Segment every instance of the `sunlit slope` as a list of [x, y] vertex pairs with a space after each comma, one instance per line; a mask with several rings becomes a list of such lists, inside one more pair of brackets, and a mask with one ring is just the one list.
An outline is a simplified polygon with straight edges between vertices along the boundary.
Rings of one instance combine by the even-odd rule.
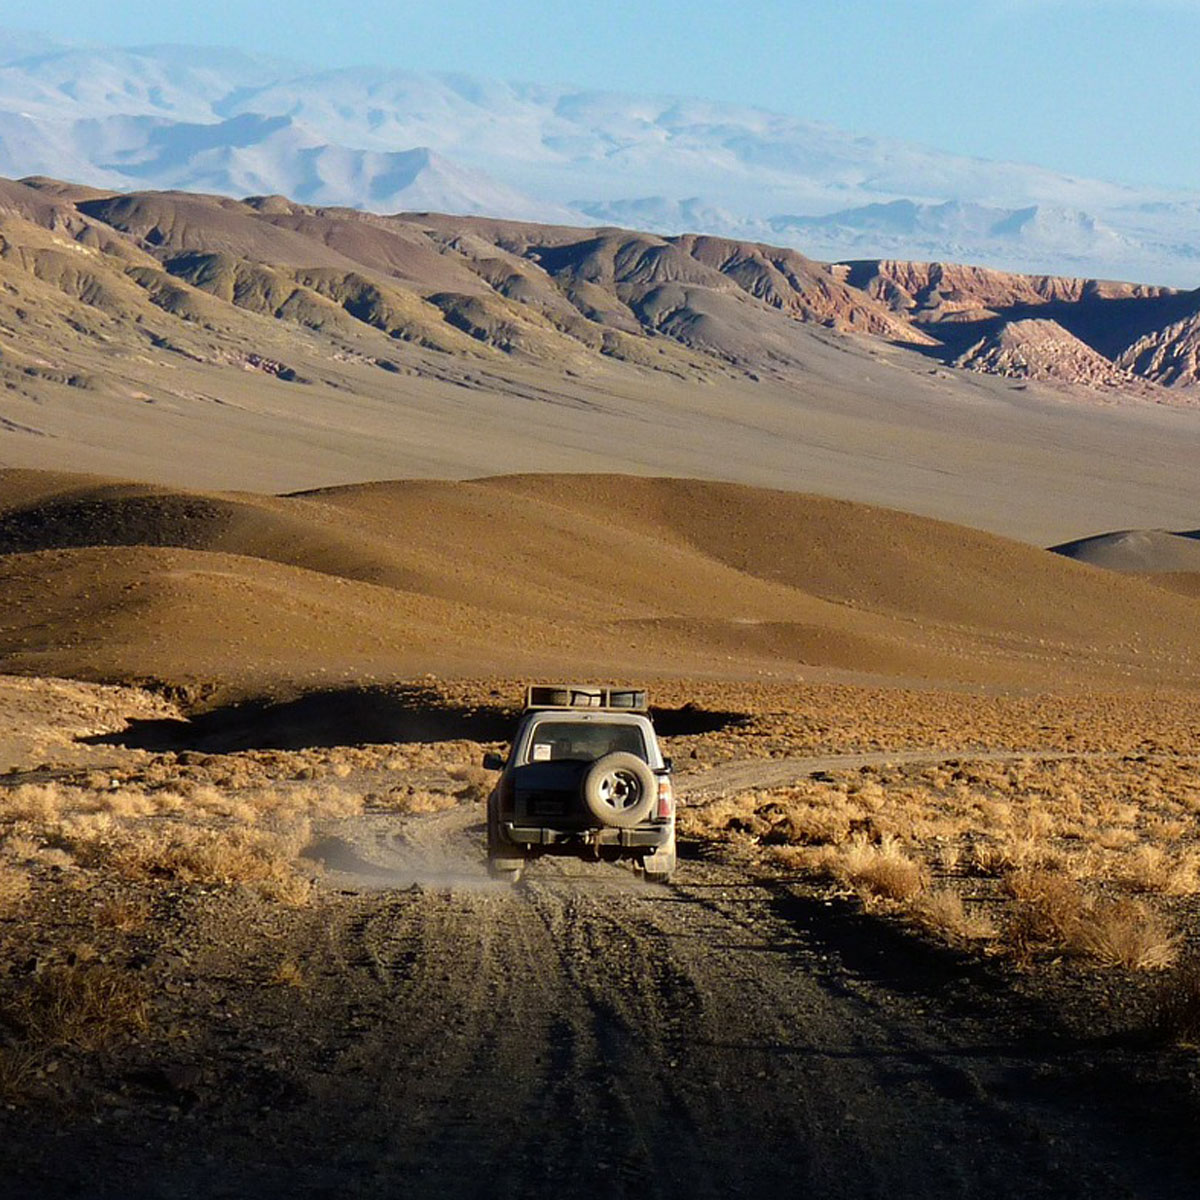
[[462, 482], [395, 481], [280, 497], [193, 493], [92, 477], [0, 472], [0, 668], [76, 675], [259, 680], [319, 678], [323, 671], [393, 676], [431, 670], [587, 670], [796, 674], [815, 668], [870, 675], [1011, 684], [1098, 679], [1189, 684], [1195, 676], [1198, 599], [977, 531], [869, 506], [733, 485], [613, 476], [529, 476]]

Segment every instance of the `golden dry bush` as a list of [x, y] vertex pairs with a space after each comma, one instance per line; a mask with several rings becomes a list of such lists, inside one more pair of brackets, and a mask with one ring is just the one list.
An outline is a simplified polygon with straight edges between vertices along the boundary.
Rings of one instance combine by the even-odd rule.
[[786, 845], [770, 845], [764, 849], [764, 858], [785, 869], [797, 871], [812, 875], [819, 879], [838, 881], [843, 878], [839, 870], [840, 851], [834, 846]]
[[1175, 852], [1150, 843], [1142, 843], [1128, 854], [1119, 873], [1120, 880], [1133, 890], [1174, 896], [1191, 895], [1200, 889], [1200, 862], [1195, 852]]
[[786, 805], [770, 827], [771, 840], [781, 840], [789, 844], [840, 844], [849, 838], [852, 826], [851, 813], [838, 799], [824, 805], [797, 801]]
[[297, 908], [306, 906], [313, 900], [315, 887], [314, 880], [293, 870], [280, 869], [253, 884], [255, 890], [264, 898], [289, 907]]
[[52, 968], [35, 978], [0, 1010], [0, 1014], [19, 1031], [24, 1041], [32, 1047], [71, 1045], [86, 1050], [100, 1049], [128, 1033], [144, 1031], [149, 1025], [148, 993], [143, 981], [132, 973], [104, 966], [87, 966]]
[[959, 894], [951, 889], [936, 889], [920, 894], [911, 905], [909, 913], [913, 921], [920, 927], [952, 944], [963, 945], [988, 940], [997, 936], [996, 924], [984, 913], [974, 911], [968, 912]]
[[456, 799], [461, 803], [472, 803], [485, 801], [493, 786], [497, 774], [474, 764], [461, 764], [450, 767], [448, 773], [453, 780], [463, 785], [456, 793]]
[[1058, 951], [1070, 946], [1088, 904], [1088, 898], [1076, 880], [1058, 873], [1035, 869], [1012, 872], [1004, 879], [1004, 889], [1014, 903], [1008, 915], [1004, 930], [1004, 940], [1017, 959], [1028, 961], [1036, 952], [1050, 950]]
[[23, 784], [11, 789], [0, 791], [0, 820], [11, 821], [25, 821], [40, 825], [57, 818], [63, 806], [65, 792], [57, 783]]
[[311, 897], [312, 883], [293, 868], [293, 859], [312, 836], [306, 822], [278, 833], [238, 828], [219, 830], [178, 825], [168, 829], [135, 831], [111, 852], [111, 861], [120, 874], [135, 880], [164, 880], [225, 885], [248, 884], [264, 896], [291, 905], [306, 904]]
[[906, 901], [913, 899], [927, 885], [927, 875], [924, 866], [909, 856], [899, 842], [891, 838], [884, 838], [877, 844], [870, 843], [863, 835], [857, 835], [844, 848], [840, 858], [834, 860], [834, 865], [846, 882], [862, 893], [887, 900]]
[[1069, 943], [1070, 948], [1093, 958], [1102, 965], [1137, 970], [1159, 970], [1170, 966], [1177, 960], [1179, 939], [1166, 919], [1136, 900], [1120, 899], [1099, 902], [1089, 908], [1075, 926]]
[[10, 833], [0, 839], [0, 857], [9, 862], [26, 863], [35, 859], [41, 843], [37, 840], [24, 833]]
[[127, 820], [155, 816], [164, 810], [157, 794], [153, 795], [131, 788], [117, 789], [85, 793], [72, 807], [83, 812], [106, 813], [116, 818]]

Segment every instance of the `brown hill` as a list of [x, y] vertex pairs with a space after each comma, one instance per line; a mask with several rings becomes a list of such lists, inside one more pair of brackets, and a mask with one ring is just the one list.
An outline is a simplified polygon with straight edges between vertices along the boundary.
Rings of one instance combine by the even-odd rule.
[[[457, 354], [455, 331], [506, 354], [577, 363], [596, 353], [678, 371], [687, 361], [646, 350], [645, 338], [661, 335], [706, 358], [755, 372], [802, 368], [812, 348], [800, 331], [812, 325], [930, 348], [950, 364], [991, 332], [987, 323], [1043, 319], [1057, 322], [1097, 354], [1160, 384], [1188, 383], [1196, 378], [1196, 363], [1170, 327], [1196, 318], [1200, 295], [1135, 285], [1010, 274], [971, 267], [877, 261], [827, 267], [790, 250], [705, 236], [663, 238], [620, 230], [586, 230], [430, 214], [384, 216], [294, 204], [281, 197], [253, 197], [246, 201], [171, 192], [110, 196], [40, 178], [0, 189], [0, 211], [91, 246], [117, 262], [155, 260], [169, 273], [251, 311], [318, 329], [345, 332], [320, 297], [393, 337]], [[209, 322], [210, 314], [178, 291], [163, 304], [161, 280], [147, 285], [160, 305], [195, 321]], [[1089, 358], [1073, 376], [1070, 355], [1050, 377], [1095, 386], [1098, 365]], [[990, 370], [986, 357], [973, 360], [974, 370]]]
[[423, 672], [798, 674], [809, 672], [996, 684], [1129, 680], [1190, 686], [1195, 677], [1197, 600], [972, 530], [881, 509], [789, 493], [689, 481], [600, 476], [518, 476], [459, 483], [400, 481], [280, 497], [204, 494], [87, 478], [9, 471], [0, 476], [0, 669], [91, 678], [214, 681], [233, 691], [340, 676], [395, 678]]
[[[0, 188], [0, 464], [84, 469], [191, 486], [275, 491], [398, 475], [453, 477], [546, 469], [720, 478], [862, 498], [1012, 533], [1043, 545], [1101, 525], [1169, 525], [1190, 521], [1200, 497], [1186, 421], [1168, 426], [1142, 403], [1117, 420], [1062, 410], [1055, 389], [1065, 380], [1114, 378], [1084, 352], [1057, 356], [1050, 389], [937, 366], [1024, 319], [1051, 320], [1106, 358], [1075, 326], [1099, 313], [1103, 327], [1145, 334], [1196, 300], [1183, 294], [1017, 277], [943, 268], [937, 278], [983, 319], [931, 321], [855, 286], [848, 273], [770, 246], [704, 237], [660, 238], [618, 229], [586, 230], [423, 214], [388, 217], [296, 205], [279, 196], [237, 200], [172, 193], [112, 196], [36, 178]], [[935, 273], [913, 268], [904, 281], [926, 302]], [[1107, 388], [1108, 397], [1144, 399], [1140, 384]], [[1035, 319], [998, 307], [1038, 302]], [[989, 371], [1012, 368], [978, 353], [973, 362]], [[1186, 393], [1154, 386], [1156, 400]]]

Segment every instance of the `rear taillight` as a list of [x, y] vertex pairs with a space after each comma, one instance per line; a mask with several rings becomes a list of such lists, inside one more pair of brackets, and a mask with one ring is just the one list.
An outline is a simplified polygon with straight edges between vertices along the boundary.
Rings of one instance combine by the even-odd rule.
[[674, 808], [673, 788], [668, 776], [658, 776], [658, 791], [656, 815], [660, 819], [667, 819], [672, 816]]

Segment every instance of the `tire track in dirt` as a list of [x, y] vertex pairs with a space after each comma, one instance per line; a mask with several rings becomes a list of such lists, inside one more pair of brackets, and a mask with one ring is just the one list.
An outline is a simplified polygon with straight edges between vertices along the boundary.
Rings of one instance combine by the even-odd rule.
[[[981, 967], [930, 957], [907, 962], [913, 945], [850, 945], [842, 924], [819, 902], [716, 861], [686, 860], [672, 887], [648, 886], [620, 867], [552, 859], [537, 861], [516, 888], [486, 880], [479, 812], [466, 806], [415, 819], [355, 818], [330, 831], [348, 850], [330, 884], [356, 891], [363, 915], [330, 934], [345, 970], [370, 978], [377, 998], [368, 1022], [339, 1044], [322, 1100], [343, 1107], [348, 1128], [374, 1129], [370, 1168], [379, 1179], [404, 1179], [407, 1195], [449, 1197], [715, 1197], [801, 1194], [828, 1198], [1191, 1196], [1187, 1167], [1160, 1160], [1107, 1102], [1082, 1103], [1072, 1074], [1087, 1067], [1087, 1050], [1056, 1045], [1034, 1012], [1017, 1012]], [[1048, 757], [1030, 753], [908, 752], [728, 764], [684, 785], [693, 799], [873, 763]]]

